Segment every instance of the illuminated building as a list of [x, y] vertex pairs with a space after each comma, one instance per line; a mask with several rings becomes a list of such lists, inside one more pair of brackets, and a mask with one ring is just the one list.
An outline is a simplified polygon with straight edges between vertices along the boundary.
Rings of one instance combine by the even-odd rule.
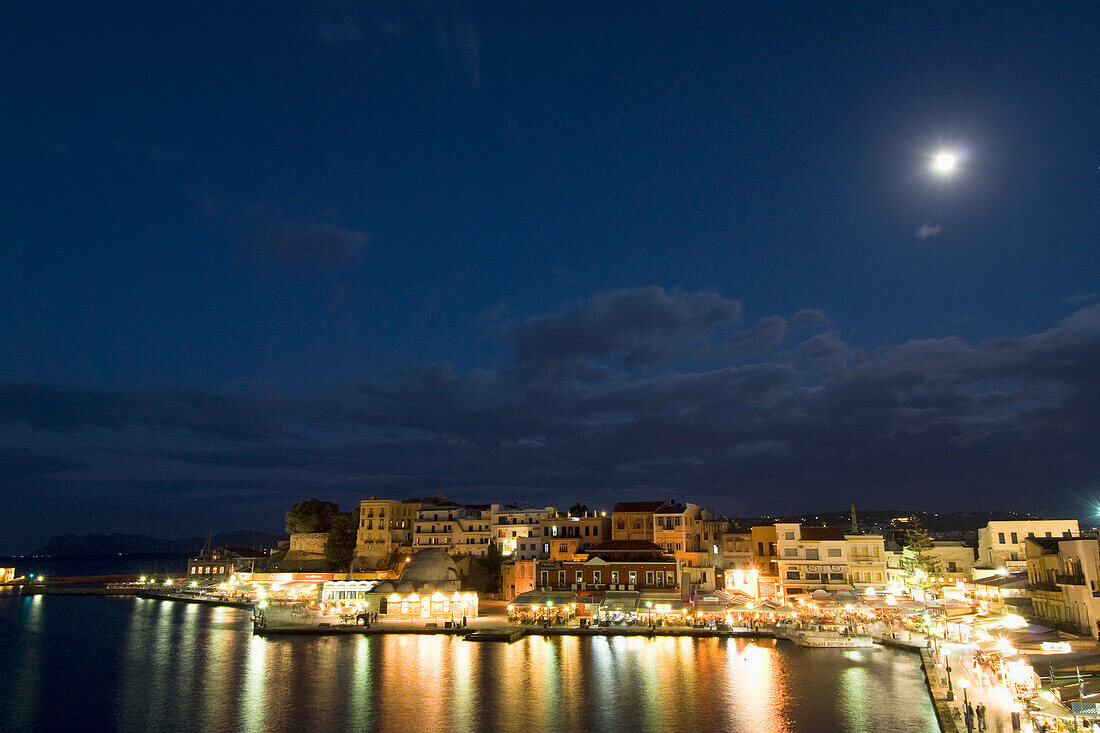
[[363, 610], [374, 612], [389, 619], [416, 621], [460, 621], [464, 616], [468, 619], [476, 618], [478, 613], [478, 597], [476, 593], [461, 591], [458, 571], [453, 560], [443, 548], [429, 548], [415, 553], [396, 581], [381, 581], [365, 594], [363, 600]]
[[662, 501], [651, 501], [647, 502], [621, 502], [615, 505], [612, 516], [611, 540], [636, 540], [653, 542], [655, 526], [654, 515], [666, 503]]
[[414, 551], [429, 548], [441, 548], [453, 555], [464, 554], [476, 557], [486, 557], [490, 541], [490, 507], [479, 505], [464, 506], [444, 499], [424, 503], [418, 511], [414, 525], [413, 540]]
[[533, 555], [521, 549], [517, 559], [566, 560], [582, 559], [589, 548], [607, 541], [611, 536], [611, 518], [594, 514], [577, 517], [557, 514], [540, 520], [537, 537], [529, 538], [527, 544], [537, 544]]
[[[492, 504], [490, 510], [490, 522], [492, 542], [496, 544], [503, 556], [514, 556], [518, 559], [529, 559], [535, 557], [537, 553], [540, 520], [554, 516], [558, 513], [554, 507], [535, 508], [510, 505]], [[521, 542], [524, 546], [520, 553]]]
[[421, 506], [420, 499], [395, 500], [373, 497], [360, 501], [359, 524], [356, 538], [355, 563], [357, 567], [380, 567], [395, 555], [411, 551], [413, 543], [413, 531], [417, 513]]
[[1030, 537], [1026, 542], [1027, 577], [1034, 615], [1049, 625], [1098, 638], [1100, 631], [1100, 598], [1095, 597], [1100, 588], [1100, 547], [1095, 536], [1063, 538]]
[[1026, 569], [1026, 552], [1025, 541], [1029, 536], [1050, 538], [1057, 537], [1069, 538], [1079, 535], [1079, 526], [1077, 520], [1010, 520], [1006, 521], [989, 521], [985, 527], [978, 529], [978, 562], [980, 566], [991, 568], [1002, 568], [1012, 571], [1021, 571]]

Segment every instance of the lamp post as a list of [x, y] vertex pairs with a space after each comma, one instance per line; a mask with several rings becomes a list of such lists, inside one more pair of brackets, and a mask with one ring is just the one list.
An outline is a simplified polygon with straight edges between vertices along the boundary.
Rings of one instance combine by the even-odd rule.
[[963, 708], [964, 712], [964, 717], [968, 733], [973, 730], [972, 729], [973, 722], [969, 713], [969, 706], [967, 693], [967, 689], [969, 686], [969, 680], [966, 678], [962, 678], [959, 683], [964, 692], [964, 704]]
[[951, 668], [948, 655], [944, 654], [944, 659], [946, 667], [947, 681], [948, 686], [946, 699], [950, 702], [954, 700], [954, 695], [951, 677]]

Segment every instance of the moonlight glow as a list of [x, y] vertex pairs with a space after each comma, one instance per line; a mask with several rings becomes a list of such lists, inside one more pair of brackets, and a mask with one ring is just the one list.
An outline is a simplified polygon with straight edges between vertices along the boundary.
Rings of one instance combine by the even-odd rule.
[[948, 151], [941, 151], [936, 153], [933, 159], [932, 166], [934, 171], [942, 175], [950, 175], [957, 169], [958, 159], [957, 155]]

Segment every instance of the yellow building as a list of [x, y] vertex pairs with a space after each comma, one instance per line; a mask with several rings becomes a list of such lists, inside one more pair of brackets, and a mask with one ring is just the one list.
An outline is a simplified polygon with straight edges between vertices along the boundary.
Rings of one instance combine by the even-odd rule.
[[413, 543], [413, 530], [417, 512], [422, 504], [418, 499], [398, 500], [372, 497], [360, 501], [360, 517], [356, 540], [355, 563], [356, 567], [378, 567], [394, 555], [410, 551]]

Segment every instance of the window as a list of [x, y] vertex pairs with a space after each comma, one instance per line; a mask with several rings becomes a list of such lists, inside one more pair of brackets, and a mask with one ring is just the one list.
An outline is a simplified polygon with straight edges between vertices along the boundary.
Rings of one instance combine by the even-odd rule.
[[560, 570], [558, 573], [558, 582], [559, 586], [564, 586], [566, 582], [566, 575], [564, 570]]
[[1010, 536], [1011, 542], [1011, 543], [1016, 544], [1018, 544], [1018, 536], [1017, 532], [1011, 532]]
[[793, 569], [786, 572], [786, 579], [797, 580], [800, 578], [799, 572], [797, 569]]
[[555, 524], [551, 529], [551, 536], [556, 537], [558, 536], [558, 528]]
[[625, 527], [625, 522], [622, 520], [618, 520], [616, 524], [616, 528], [621, 530], [626, 528]]
[[806, 559], [811, 560], [819, 560], [819, 550], [816, 548], [806, 548]]
[[611, 583], [615, 584], [619, 584], [619, 571], [611, 571]]
[[590, 532], [590, 527], [586, 525], [584, 528], [584, 534], [586, 537], [589, 536]]
[[784, 539], [787, 540], [794, 540], [795, 538], [795, 533], [792, 531], [785, 531], [784, 534]]
[[820, 574], [815, 572], [807, 572], [805, 576], [806, 580], [811, 580], [815, 581], [820, 579]]
[[763, 542], [758, 542], [757, 554], [761, 556], [764, 556], [764, 546]]
[[843, 581], [844, 577], [843, 573], [830, 573], [828, 578], [832, 581]]
[[564, 553], [568, 552], [567, 544], [563, 543], [559, 545], [559, 553]]
[[581, 570], [577, 570], [575, 576], [576, 574], [576, 583], [580, 584], [584, 582], [583, 571]]
[[594, 583], [598, 584], [602, 583], [601, 572], [602, 571], [596, 570], [593, 573], [593, 577]]
[[540, 586], [545, 587], [549, 584], [548, 577], [548, 571], [544, 570], [540, 574]]
[[637, 584], [637, 571], [632, 570], [628, 572], [628, 584], [633, 585]]
[[797, 548], [784, 548], [784, 557], [798, 557], [798, 552]]
[[667, 585], [671, 587], [675, 585], [675, 576], [673, 571], [666, 571], [666, 577]]
[[841, 548], [828, 548], [827, 553], [828, 557], [842, 557], [842, 552]]
[[955, 573], [959, 572], [957, 568], [957, 563], [954, 561], [947, 561], [947, 573]]
[[646, 576], [645, 574], [646, 582], [646, 586], [654, 586], [654, 571], [646, 571]]
[[543, 554], [545, 555], [549, 555], [550, 551], [550, 546], [548, 543], [544, 543], [543, 546]]
[[657, 587], [663, 587], [663, 582], [664, 574], [658, 570], [656, 573], [656, 583]]
[[1000, 532], [999, 534], [998, 532], [998, 540], [999, 544], [1005, 544], [1005, 536], [1004, 532]]

